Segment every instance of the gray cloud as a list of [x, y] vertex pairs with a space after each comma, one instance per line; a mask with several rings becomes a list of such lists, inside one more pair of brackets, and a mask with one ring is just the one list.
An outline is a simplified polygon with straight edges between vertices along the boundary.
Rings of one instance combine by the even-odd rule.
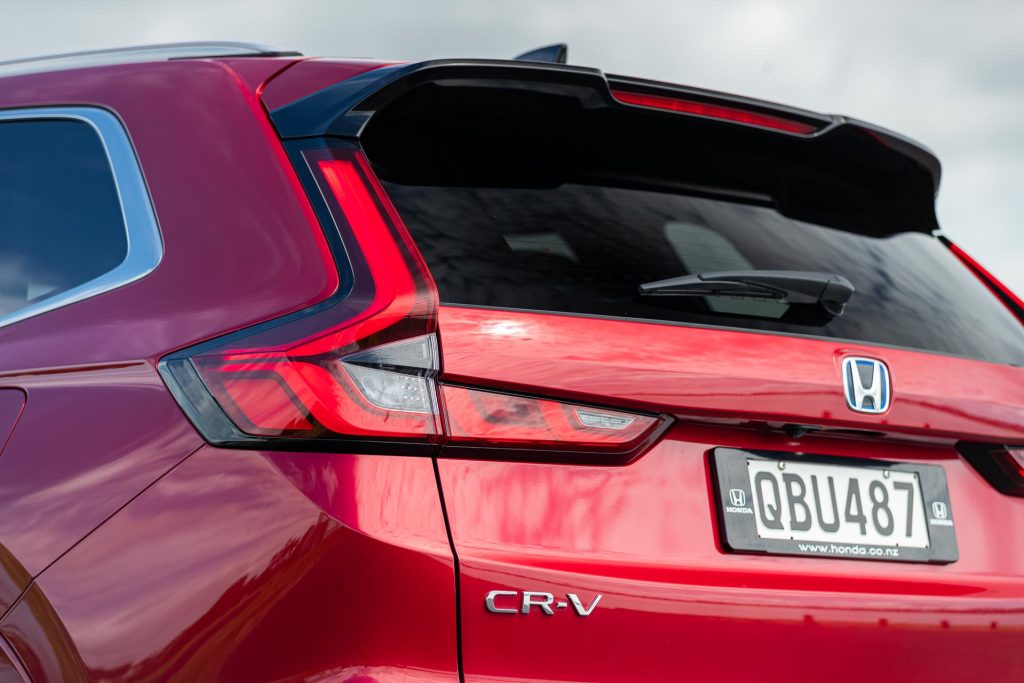
[[1024, 194], [1019, 187], [1024, 180], [1024, 4], [1015, 2], [929, 0], [838, 2], [735, 0], [731, 2], [560, 0], [502, 2], [470, 0], [348, 2], [335, 0], [126, 2], [97, 0], [87, 3], [67, 1], [29, 4], [4, 3], [0, 32], [0, 59], [116, 45], [216, 38], [260, 41], [296, 49], [312, 55], [387, 57], [413, 59], [447, 56], [508, 56], [549, 42], [568, 41], [571, 62], [600, 67], [606, 71], [661, 79], [745, 94], [822, 111], [845, 113], [895, 129], [932, 147], [943, 161], [945, 174], [938, 212], [945, 231], [1016, 290], [1024, 293]]

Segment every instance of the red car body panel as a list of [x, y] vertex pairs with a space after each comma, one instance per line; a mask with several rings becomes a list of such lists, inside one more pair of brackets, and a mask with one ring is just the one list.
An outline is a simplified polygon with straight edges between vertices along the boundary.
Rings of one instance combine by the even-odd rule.
[[[206, 447], [166, 475], [40, 577], [37, 585], [64, 627], [35, 638], [25, 630], [33, 605], [22, 603], [2, 629], [31, 669], [33, 680], [259, 680], [378, 680], [457, 681], [454, 569], [431, 460], [411, 457], [239, 452]], [[77, 661], [66, 661], [61, 652], [77, 652]]]
[[[36, 317], [0, 331], [4, 352], [0, 372], [144, 359], [154, 361], [171, 349], [309, 306], [336, 290], [339, 275], [325, 266], [326, 243], [289, 166], [282, 163], [283, 151], [256, 98], [236, 73], [217, 61], [173, 61], [162, 63], [105, 67], [6, 78], [0, 98], [0, 107], [9, 108], [75, 103], [103, 106], [120, 116], [133, 142], [152, 197], [165, 246], [161, 266], [144, 279], [50, 315]], [[294, 239], [281, 240], [282, 226], [309, 226]], [[188, 124], [169, 129], [168, 122], [178, 120]]]
[[20, 417], [25, 405], [25, 393], [17, 390], [2, 390], [0, 393], [0, 453], [2, 453], [4, 448]]
[[[867, 439], [804, 438], [798, 442], [759, 430], [677, 424], [654, 449], [624, 468], [442, 460], [440, 474], [461, 571], [464, 668], [468, 680], [718, 680], [724, 678], [763, 680], [1010, 680], [1024, 669], [1019, 643], [1024, 636], [1024, 550], [1010, 540], [1023, 532], [1024, 501], [1003, 497], [993, 499], [989, 485], [949, 447], [895, 445]], [[950, 566], [888, 565], [861, 561], [727, 554], [720, 545], [707, 457], [708, 450], [719, 446], [942, 463], [958, 507], [972, 512], [973, 523], [960, 527], [961, 560]], [[492, 589], [578, 594], [585, 603], [598, 593], [605, 597], [586, 620], [568, 612], [495, 615], [484, 610], [484, 596]], [[985, 524], [982, 519], [1008, 520], [1004, 525]]]
[[[1020, 680], [1024, 675], [1024, 523], [1024, 499], [1001, 495], [956, 451], [956, 441], [1024, 442], [1024, 368], [867, 344], [605, 318], [440, 306], [437, 323], [444, 381], [671, 416], [673, 423], [654, 447], [631, 462], [607, 466], [566, 464], [540, 453], [531, 463], [496, 449], [463, 459], [417, 455], [247, 450], [206, 445], [162, 380], [157, 365], [167, 354], [322, 303], [344, 287], [313, 205], [267, 112], [389, 63], [266, 57], [186, 60], [90, 68], [3, 78], [0, 108], [93, 104], [118, 114], [134, 144], [163, 236], [163, 262], [148, 276], [112, 291], [0, 329], [0, 677], [36, 681], [297, 681]], [[708, 453], [720, 447], [937, 464], [944, 469], [957, 517], [960, 560], [946, 566], [728, 553], [721, 540]], [[840, 363], [849, 354], [879, 358], [891, 368], [895, 390], [892, 408], [883, 416], [852, 413], [844, 404]], [[493, 614], [484, 605], [492, 590], [604, 596], [587, 619], [570, 612]], [[790, 436], [781, 427], [794, 424], [825, 428], [822, 434]]]
[[[991, 680], [1024, 672], [1019, 646], [1024, 636], [1024, 545], [1007, 541], [1024, 533], [1024, 499], [991, 496], [991, 487], [953, 448], [955, 433], [1020, 440], [1021, 369], [943, 357], [941, 374], [935, 372], [937, 358], [913, 352], [786, 336], [520, 312], [442, 306], [440, 320], [445, 379], [686, 415], [651, 451], [622, 468], [509, 462], [439, 461], [439, 470], [461, 572], [464, 667], [467, 680], [680, 680], [750, 679], [755, 680]], [[708, 453], [716, 447], [942, 463], [957, 509], [969, 510], [971, 520], [958, 528], [961, 560], [949, 566], [889, 565], [859, 561], [728, 554], [720, 543]], [[898, 386], [892, 410], [884, 417], [853, 414], [844, 406], [839, 361], [850, 353], [885, 359]], [[485, 594], [494, 589], [578, 594], [583, 601], [602, 593], [600, 607], [586, 620], [567, 612], [496, 615], [484, 610]], [[808, 423], [846, 432], [793, 439], [777, 428], [784, 423]], [[974, 386], [973, 394], [942, 393], [941, 387]]]
[[[31, 579], [153, 481], [198, 448], [202, 442], [182, 417], [151, 366], [136, 362], [115, 367], [83, 367], [19, 377], [7, 375], [2, 382], [17, 385], [29, 395], [24, 412], [0, 459], [0, 473], [4, 494], [0, 503], [0, 536], [3, 540], [4, 579], [0, 586], [0, 604], [9, 609]], [[116, 431], [103, 416], [117, 415], [126, 427]]]
[[[1024, 369], [957, 358], [944, 358], [898, 349], [780, 335], [556, 315], [442, 306], [440, 325], [446, 378], [565, 396], [574, 400], [600, 402], [732, 422], [806, 423], [838, 429], [856, 429], [938, 439], [976, 438], [1012, 441], [1024, 439]], [[895, 379], [893, 408], [882, 416], [854, 413], [845, 406], [840, 366], [842, 358], [853, 354], [884, 359]]]
[[361, 60], [303, 59], [292, 64], [285, 70], [280, 72], [272, 79], [265, 83], [260, 92], [261, 101], [268, 111], [282, 107], [329, 86], [391, 63], [377, 60]]

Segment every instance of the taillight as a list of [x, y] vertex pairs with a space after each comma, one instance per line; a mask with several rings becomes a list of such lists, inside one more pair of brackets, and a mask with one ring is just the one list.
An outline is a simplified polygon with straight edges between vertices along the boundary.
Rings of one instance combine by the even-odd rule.
[[622, 90], [612, 90], [613, 97], [621, 102], [632, 105], [740, 123], [758, 127], [806, 135], [820, 130], [823, 126], [741, 107], [704, 101]]
[[580, 454], [600, 454], [610, 463], [634, 457], [666, 422], [665, 418], [439, 383], [440, 360], [436, 330], [438, 292], [415, 245], [362, 154], [353, 148], [329, 148], [304, 151], [302, 157], [336, 229], [351, 277], [347, 287], [316, 306], [171, 355], [159, 364], [170, 388], [194, 424], [210, 443], [243, 447], [330, 450], [356, 447], [371, 452], [437, 453], [450, 450], [454, 456], [487, 449], [525, 458], [524, 451], [562, 454], [554, 457], [580, 461]]
[[1013, 448], [1007, 448], [1006, 453], [1009, 463], [1014, 470], [1015, 474], [1024, 480], [1024, 447], [1017, 447]]
[[316, 437], [333, 435], [366, 438], [393, 437], [421, 438], [430, 442], [440, 432], [433, 379], [437, 372], [436, 345], [431, 334], [407, 341], [397, 342], [345, 355], [339, 350], [328, 350], [312, 355], [289, 353], [266, 357], [255, 354], [213, 354], [194, 357], [192, 363], [201, 380], [234, 424], [247, 434], [258, 436]]
[[970, 443], [960, 443], [958, 448], [968, 461], [998, 490], [1009, 495], [1024, 497], [1024, 446], [1000, 446]]
[[446, 451], [453, 455], [465, 449], [517, 449], [612, 454], [625, 456], [634, 455], [649, 439], [663, 421], [659, 416], [631, 413], [532, 397], [514, 395], [459, 386], [443, 385], [441, 391], [447, 428]]

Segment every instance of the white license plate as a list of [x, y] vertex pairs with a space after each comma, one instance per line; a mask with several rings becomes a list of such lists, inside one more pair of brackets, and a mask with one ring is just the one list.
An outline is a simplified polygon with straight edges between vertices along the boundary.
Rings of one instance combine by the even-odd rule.
[[815, 542], [863, 543], [887, 546], [925, 548], [929, 543], [919, 476], [916, 472], [795, 462], [747, 459], [747, 463], [758, 535], [762, 538]]
[[957, 560], [955, 533], [944, 472], [940, 466], [932, 465], [746, 452], [729, 449], [717, 449], [714, 455], [725, 544], [731, 549], [773, 553], [888, 560], [948, 562]]

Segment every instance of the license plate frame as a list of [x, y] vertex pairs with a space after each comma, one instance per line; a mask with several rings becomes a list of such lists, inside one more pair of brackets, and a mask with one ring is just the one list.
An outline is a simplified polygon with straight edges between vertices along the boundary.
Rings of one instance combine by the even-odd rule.
[[[956, 562], [959, 558], [953, 512], [944, 469], [939, 465], [780, 452], [716, 448], [710, 454], [713, 471], [716, 510], [719, 522], [722, 545], [731, 552], [844, 559], [944, 564]], [[929, 542], [925, 548], [898, 547], [894, 556], [891, 545], [821, 541], [764, 538], [758, 533], [754, 500], [747, 460], [826, 465], [915, 473], [919, 481]], [[739, 497], [737, 490], [742, 491], [746, 506], [732, 505]], [[945, 517], [938, 517], [936, 512], [945, 512]]]

